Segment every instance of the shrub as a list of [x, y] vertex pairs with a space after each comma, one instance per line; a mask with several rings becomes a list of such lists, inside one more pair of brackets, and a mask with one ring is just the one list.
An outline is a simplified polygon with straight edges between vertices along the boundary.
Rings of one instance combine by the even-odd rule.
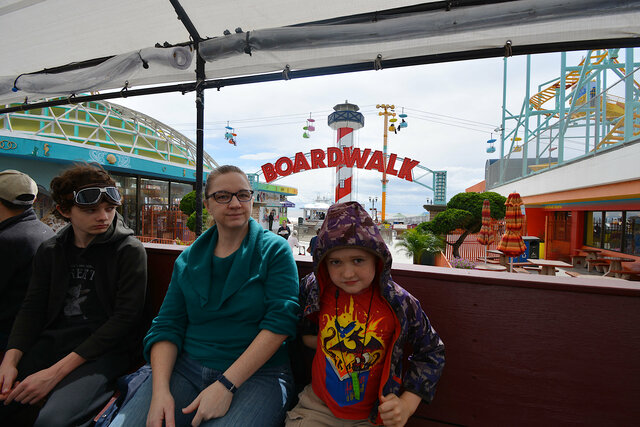
[[476, 263], [470, 260], [464, 258], [460, 258], [454, 257], [449, 261], [451, 265], [453, 268], [468, 269], [473, 269], [473, 268], [476, 264]]
[[421, 257], [423, 253], [434, 254], [440, 251], [444, 246], [442, 239], [429, 232], [421, 232], [415, 228], [413, 229], [409, 229], [402, 233], [400, 240], [396, 243], [396, 247], [403, 249], [405, 253], [413, 257], [414, 264], [419, 264]]

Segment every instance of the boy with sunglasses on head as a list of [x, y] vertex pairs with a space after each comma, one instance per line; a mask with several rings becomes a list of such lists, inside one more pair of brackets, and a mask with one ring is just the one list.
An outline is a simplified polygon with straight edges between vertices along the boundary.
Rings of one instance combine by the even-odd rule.
[[[392, 280], [390, 276], [392, 257], [378, 229], [364, 208], [357, 201], [331, 205], [318, 235], [315, 249], [313, 253], [314, 271], [302, 279], [300, 289], [300, 305], [303, 309], [301, 327], [302, 342], [315, 349], [312, 365], [312, 382], [300, 393], [298, 405], [287, 414], [287, 426], [370, 426], [374, 424], [397, 427], [403, 426], [422, 400], [431, 402], [444, 365], [444, 346], [416, 299]], [[402, 365], [404, 359], [408, 362], [405, 370]], [[406, 348], [411, 348], [411, 354], [405, 354]]]
[[146, 286], [146, 255], [143, 245], [133, 237], [133, 231], [126, 227], [116, 209], [121, 203], [121, 196], [112, 178], [99, 166], [83, 164], [71, 167], [51, 181], [51, 193], [59, 212], [70, 223], [55, 236], [42, 244], [34, 257], [33, 272], [26, 297], [16, 318], [0, 368], [0, 401], [0, 419], [12, 425], [23, 425], [25, 417], [34, 416], [28, 405], [43, 405], [36, 416], [35, 426], [90, 425], [94, 414], [110, 397], [114, 380], [129, 369], [135, 346], [135, 329], [142, 316]]

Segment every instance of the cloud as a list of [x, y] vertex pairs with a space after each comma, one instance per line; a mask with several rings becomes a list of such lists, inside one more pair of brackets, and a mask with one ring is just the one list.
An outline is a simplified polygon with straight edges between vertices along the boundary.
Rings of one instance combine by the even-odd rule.
[[251, 154], [241, 155], [237, 158], [247, 160], [270, 160], [278, 156], [278, 154], [273, 152], [261, 152], [263, 153], [259, 153]]
[[[502, 122], [504, 60], [500, 57], [479, 60], [427, 65], [228, 87], [205, 93], [205, 150], [220, 164], [235, 164], [249, 173], [259, 172], [262, 164], [317, 148], [325, 149], [336, 144], [336, 131], [327, 126], [327, 118], [334, 106], [347, 100], [358, 105], [365, 120], [365, 127], [355, 133], [354, 145], [382, 151], [384, 122], [375, 105], [384, 103], [395, 104], [397, 114], [406, 109], [408, 127], [396, 134], [390, 133], [387, 139], [387, 152], [420, 161], [420, 165], [430, 169], [447, 171], [447, 198], [484, 179], [484, 166], [487, 159], [498, 157], [486, 153], [487, 139], [500, 137], [493, 132]], [[168, 94], [124, 99], [117, 102], [149, 115], [195, 139], [195, 121], [194, 94]], [[321, 196], [333, 197], [335, 189], [335, 171], [325, 169], [304, 172], [281, 179], [276, 183], [297, 188], [300, 195], [290, 198], [299, 208]], [[391, 177], [387, 186], [387, 212], [420, 213], [427, 199], [433, 199], [433, 193], [422, 185]], [[526, 57], [513, 57], [508, 60], [506, 105], [511, 114], [519, 112], [525, 99]], [[538, 85], [558, 77], [560, 73], [560, 53], [532, 56], [531, 94], [538, 92]], [[382, 185], [380, 172], [353, 170], [358, 181], [353, 190], [354, 198], [369, 205], [369, 197], [378, 197], [377, 208], [381, 208]], [[237, 133], [237, 146], [230, 145], [224, 138], [224, 128], [228, 123]], [[310, 116], [315, 120], [315, 130], [309, 139], [302, 138], [303, 127]], [[577, 65], [584, 52], [569, 52], [567, 56], [567, 66]], [[512, 121], [507, 123], [507, 128], [514, 128]]]

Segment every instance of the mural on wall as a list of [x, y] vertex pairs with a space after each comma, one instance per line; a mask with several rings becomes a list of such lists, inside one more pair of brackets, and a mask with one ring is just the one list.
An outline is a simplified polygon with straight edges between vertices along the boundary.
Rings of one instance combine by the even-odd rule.
[[127, 168], [131, 167], [130, 160], [129, 156], [124, 156], [116, 155], [112, 153], [108, 153], [99, 151], [91, 151], [89, 155], [90, 160], [101, 164], [105, 164], [116, 165], [120, 167]]

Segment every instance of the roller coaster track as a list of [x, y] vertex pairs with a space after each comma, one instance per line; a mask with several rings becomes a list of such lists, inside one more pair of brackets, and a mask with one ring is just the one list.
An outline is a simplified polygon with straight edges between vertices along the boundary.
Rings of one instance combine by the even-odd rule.
[[[603, 145], [610, 144], [614, 144], [624, 140], [624, 103], [615, 100], [611, 101], [609, 96], [607, 96], [607, 118], [611, 120], [617, 120], [611, 129], [596, 146], [595, 150], [600, 149]], [[559, 78], [550, 85], [529, 98], [529, 104], [536, 110], [541, 111], [545, 109], [543, 105], [555, 97], [561, 84], [561, 79]], [[565, 74], [565, 89], [570, 89], [575, 87], [584, 73], [584, 70], [572, 70]], [[610, 52], [606, 50], [601, 53], [596, 55], [588, 56], [589, 60], [588, 66], [596, 66], [601, 64], [606, 59]], [[581, 103], [588, 98], [587, 94], [579, 98], [572, 98], [571, 103]], [[636, 136], [640, 134], [640, 125], [633, 123], [633, 135]], [[618, 69], [621, 74], [626, 76], [626, 70], [621, 65]], [[558, 113], [548, 112], [547, 116], [559, 117]], [[615, 64], [620, 64], [616, 57], [612, 57], [611, 62]], [[584, 67], [586, 58], [583, 58], [579, 65], [580, 67]], [[640, 90], [640, 84], [634, 79], [634, 85]], [[582, 80], [589, 79], [589, 75], [584, 75]], [[640, 118], [637, 114], [634, 114], [634, 120]], [[576, 115], [584, 115], [584, 113], [575, 113], [572, 117]]]
[[[560, 86], [561, 82], [559, 77], [555, 82], [530, 98], [529, 103], [537, 110], [542, 110], [545, 103], [555, 97], [557, 90]], [[577, 70], [573, 70], [566, 74], [565, 81], [565, 88], [568, 89], [574, 86], [580, 79], [581, 72]], [[606, 50], [603, 54], [592, 56], [592, 60], [591, 65], [598, 65], [604, 61], [608, 54]], [[579, 66], [584, 66], [585, 58], [580, 62]]]
[[[624, 140], [624, 116], [622, 116], [615, 124], [609, 132], [601, 141], [592, 151], [600, 149], [603, 145], [608, 144], [613, 144], [618, 143]], [[640, 125], [635, 123], [633, 125], [633, 135], [635, 136], [640, 135]], [[634, 114], [634, 119], [640, 119], [640, 114]]]

